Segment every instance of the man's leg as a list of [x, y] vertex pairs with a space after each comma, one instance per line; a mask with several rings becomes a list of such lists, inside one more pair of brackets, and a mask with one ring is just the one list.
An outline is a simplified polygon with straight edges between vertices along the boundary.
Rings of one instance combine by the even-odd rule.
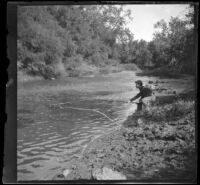
[[140, 111], [142, 111], [142, 105], [143, 107], [142, 102], [138, 102], [140, 103], [137, 103], [137, 109], [138, 113]]

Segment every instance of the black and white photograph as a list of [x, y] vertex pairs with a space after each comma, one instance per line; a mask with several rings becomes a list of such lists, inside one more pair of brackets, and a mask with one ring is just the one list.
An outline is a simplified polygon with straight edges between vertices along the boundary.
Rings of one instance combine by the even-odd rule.
[[[17, 119], [17, 182], [26, 182], [64, 181], [111, 182], [172, 182], [179, 183], [184, 182], [195, 183], [197, 176], [197, 132], [196, 128], [197, 50], [198, 39], [197, 26], [197, 20], [198, 4], [189, 2], [179, 3], [167, 3], [163, 4], [154, 2], [136, 4], [124, 1], [124, 3], [91, 3], [58, 4], [54, 3], [50, 4], [18, 4], [17, 9]], [[14, 79], [10, 79], [7, 86], [12, 85]]]

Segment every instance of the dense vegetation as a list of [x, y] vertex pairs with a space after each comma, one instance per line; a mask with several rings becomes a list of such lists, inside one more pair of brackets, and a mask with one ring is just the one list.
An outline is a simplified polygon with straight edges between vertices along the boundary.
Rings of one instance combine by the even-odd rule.
[[106, 66], [115, 66], [122, 64], [132, 63], [142, 68], [148, 63], [152, 63], [156, 67], [161, 67], [166, 66], [170, 67], [177, 72], [194, 72], [195, 68], [194, 30], [194, 15], [192, 5], [188, 10], [187, 17], [183, 20], [173, 16], [168, 24], [163, 19], [154, 25], [156, 30], [152, 42], [147, 42], [143, 40], [134, 40], [134, 36], [125, 25], [127, 20], [131, 20], [130, 11], [124, 11], [123, 6], [105, 5], [69, 5], [67, 6], [22, 6], [18, 8], [18, 36], [17, 41], [18, 56], [17, 58], [18, 70], [36, 76], [41, 76], [45, 78], [66, 76], [77, 76], [85, 72], [94, 71]]

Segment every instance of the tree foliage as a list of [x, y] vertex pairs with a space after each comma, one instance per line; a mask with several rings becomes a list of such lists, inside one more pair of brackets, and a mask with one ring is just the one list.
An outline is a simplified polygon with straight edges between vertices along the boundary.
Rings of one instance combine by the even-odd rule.
[[18, 8], [18, 64], [19, 70], [24, 70], [29, 73], [34, 74], [41, 75], [48, 78], [52, 75], [60, 75], [57, 67], [58, 65], [60, 70], [62, 65], [65, 70], [73, 70], [75, 65], [72, 65], [77, 59], [83, 63], [85, 62], [91, 65], [102, 66], [108, 63], [109, 59], [119, 59], [117, 48], [117, 38], [122, 39], [119, 41], [124, 42], [126, 32], [128, 31], [124, 27], [125, 21], [125, 17], [129, 17], [130, 12], [124, 11], [122, 6], [106, 5], [69, 5], [67, 6], [22, 6]]
[[159, 21], [154, 25], [156, 29], [153, 41], [149, 43], [149, 47], [152, 53], [153, 57], [153, 61], [156, 66], [167, 66], [173, 70], [177, 72], [184, 72], [193, 74], [195, 71], [195, 44], [194, 35], [195, 37], [194, 26], [194, 10], [191, 5], [186, 15], [186, 19], [181, 19], [177, 17], [171, 17], [171, 18], [168, 24], [163, 20]]
[[195, 70], [195, 40], [194, 23], [195, 19], [194, 14], [194, 9], [192, 5], [188, 8], [188, 12], [185, 16], [185, 20], [177, 17], [172, 17], [168, 23], [164, 20], [161, 20], [154, 25], [155, 31], [153, 40], [150, 42], [134, 40], [134, 36], [129, 29], [126, 28], [126, 19], [132, 20], [130, 10], [125, 11], [122, 5], [118, 6], [112, 5], [68, 5], [66, 6], [18, 6], [18, 32], [17, 36], [18, 64], [17, 62], [18, 69], [34, 75], [40, 75], [46, 78], [59, 76], [65, 73], [70, 74], [75, 71], [78, 65], [83, 66], [90, 66], [101, 67], [114, 64], [118, 61], [123, 64], [130, 63], [134, 63], [142, 69], [147, 63], [152, 62], [155, 67], [159, 67], [166, 66], [177, 72], [182, 72], [193, 73]]

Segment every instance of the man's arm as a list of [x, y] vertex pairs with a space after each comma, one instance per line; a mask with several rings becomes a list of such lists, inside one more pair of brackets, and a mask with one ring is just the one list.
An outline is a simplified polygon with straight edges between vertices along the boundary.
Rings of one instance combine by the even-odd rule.
[[135, 100], [141, 96], [141, 93], [138, 93], [137, 95], [130, 99], [131, 102]]

